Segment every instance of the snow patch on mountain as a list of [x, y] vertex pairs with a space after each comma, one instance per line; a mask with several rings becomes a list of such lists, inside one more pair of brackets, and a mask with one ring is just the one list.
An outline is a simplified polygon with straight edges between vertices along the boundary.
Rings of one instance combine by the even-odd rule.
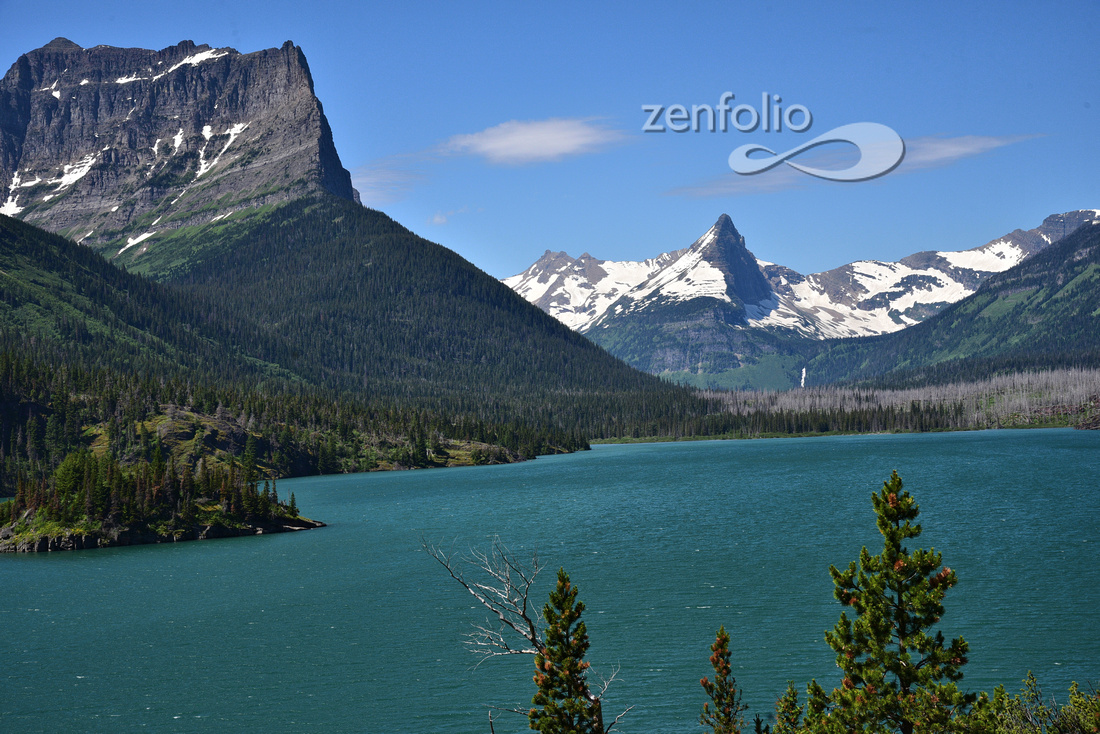
[[150, 232], [147, 232], [135, 237], [127, 238], [127, 244], [116, 254], [120, 255], [127, 250], [136, 245], [148, 239], [156, 234], [155, 230]]
[[[859, 261], [839, 270], [848, 270], [848, 281], [838, 288], [835, 275], [831, 285], [818, 273], [794, 284], [772, 283], [780, 291], [771, 302], [747, 308], [750, 326], [787, 329], [818, 338], [862, 336], [889, 333], [920, 322], [927, 314], [921, 312], [920, 307], [954, 302], [970, 294], [973, 290], [941, 270], [934, 268], [917, 269], [898, 263], [875, 261]], [[856, 292], [853, 297], [841, 297], [840, 293], [849, 290]]]
[[62, 175], [57, 178], [46, 181], [49, 185], [58, 184], [55, 193], [74, 184], [90, 172], [98, 157], [98, 154], [89, 154], [76, 163], [70, 164], [65, 164], [62, 169]]
[[171, 73], [177, 69], [185, 65], [189, 65], [196, 66], [201, 63], [219, 58], [228, 55], [228, 50], [210, 49], [187, 57], [170, 68], [167, 73]]
[[[196, 175], [196, 179], [202, 176], [217, 165], [222, 155], [226, 152], [236, 139], [249, 125], [249, 123], [239, 123], [232, 126], [225, 131], [224, 135], [228, 135], [229, 139], [215, 157], [211, 161], [207, 162], [205, 158], [206, 148], [205, 144], [200, 151], [200, 165]], [[211, 126], [205, 125], [203, 131], [203, 135], [208, 142], [213, 136], [211, 130]]]
[[[1027, 255], [1019, 247], [1008, 241], [1002, 239], [978, 249], [959, 252], [943, 252], [937, 253], [955, 267], [988, 272], [1000, 272], [1014, 266], [1023, 260]], [[1051, 240], [1050, 236], [1044, 233], [1039, 234], [1049, 245]]]
[[583, 332], [620, 297], [644, 281], [666, 263], [670, 255], [643, 261], [608, 261], [596, 260], [586, 253], [575, 259], [562, 252], [554, 253], [548, 250], [541, 259], [524, 272], [508, 278], [502, 281], [529, 301], [539, 306], [572, 329]]
[[14, 217], [24, 209], [17, 206], [18, 200], [18, 196], [15, 192], [20, 186], [20, 175], [18, 169], [13, 173], [13, 178], [9, 186], [9, 195], [3, 205], [0, 205], [0, 214], [12, 217]]
[[663, 298], [668, 301], [683, 301], [704, 297], [715, 298], [729, 303], [731, 299], [727, 291], [727, 283], [723, 272], [702, 257], [702, 253], [692, 250], [686, 252], [665, 267], [660, 269], [634, 288], [627, 292], [625, 300], [630, 304], [623, 309], [629, 312], [644, 308], [646, 304], [656, 298]]

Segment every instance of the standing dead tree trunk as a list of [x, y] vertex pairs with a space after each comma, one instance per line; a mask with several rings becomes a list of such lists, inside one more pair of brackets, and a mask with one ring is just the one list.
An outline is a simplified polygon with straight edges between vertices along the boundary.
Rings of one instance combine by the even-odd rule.
[[[540, 612], [530, 599], [532, 586], [543, 567], [535, 551], [529, 564], [522, 563], [498, 538], [494, 539], [489, 550], [472, 549], [465, 555], [430, 544], [421, 538], [423, 549], [442, 566], [448, 574], [490, 612], [491, 618], [484, 624], [474, 624], [466, 642], [467, 647], [480, 657], [478, 665], [492, 657], [517, 654], [548, 657], [544, 625], [540, 620]], [[600, 712], [593, 728], [594, 734], [608, 734], [631, 707], [620, 713], [608, 727], [603, 726], [601, 702], [604, 694], [617, 675], [617, 669], [606, 679], [602, 679], [597, 690], [586, 690], [583, 695]], [[505, 710], [528, 716], [530, 710], [517, 707]], [[472, 578], [466, 578], [466, 570], [473, 570]], [[490, 730], [493, 719], [490, 713]]]

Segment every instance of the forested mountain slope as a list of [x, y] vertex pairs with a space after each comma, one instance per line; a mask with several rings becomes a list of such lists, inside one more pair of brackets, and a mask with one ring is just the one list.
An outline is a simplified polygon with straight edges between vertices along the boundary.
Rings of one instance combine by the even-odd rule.
[[944, 380], [954, 368], [960, 372], [953, 379], [967, 379], [975, 369], [985, 371], [999, 364], [1002, 369], [1060, 366], [1094, 366], [1100, 363], [1100, 224], [1089, 224], [1005, 272], [992, 275], [975, 293], [920, 324], [893, 334], [834, 342], [807, 364], [807, 384], [880, 378], [895, 373], [935, 371]]

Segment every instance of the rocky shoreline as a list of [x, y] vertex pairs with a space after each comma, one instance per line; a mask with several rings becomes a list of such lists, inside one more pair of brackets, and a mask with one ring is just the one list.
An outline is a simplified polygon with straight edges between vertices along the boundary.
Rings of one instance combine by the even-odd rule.
[[0, 527], [0, 552], [25, 553], [80, 550], [150, 544], [179, 542], [299, 531], [324, 527], [326, 523], [300, 518], [250, 524], [240, 528], [221, 525], [196, 525], [188, 529], [165, 534], [158, 533], [148, 528], [136, 528], [116, 526], [93, 533], [70, 532], [53, 536], [40, 536], [18, 539], [13, 535], [11, 526]]

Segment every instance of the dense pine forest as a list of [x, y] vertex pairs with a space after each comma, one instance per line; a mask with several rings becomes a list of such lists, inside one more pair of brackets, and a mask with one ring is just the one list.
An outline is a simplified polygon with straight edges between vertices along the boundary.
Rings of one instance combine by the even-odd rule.
[[[505, 462], [588, 447], [578, 432], [535, 430], [520, 423], [487, 423], [472, 417], [446, 419], [426, 411], [393, 408], [309, 390], [273, 392], [237, 385], [209, 386], [181, 377], [145, 376], [104, 367], [86, 368], [78, 362], [67, 363], [55, 352], [53, 362], [8, 342], [0, 352], [0, 496], [15, 496], [15, 503], [0, 506], [0, 521], [46, 508], [38, 520], [66, 523], [134, 522], [145, 525], [157, 521], [178, 529], [202, 514], [201, 498], [217, 499], [229, 522], [281, 513], [277, 500], [257, 507], [247, 499], [261, 480], [321, 473]], [[84, 494], [74, 493], [64, 478], [71, 471], [94, 477], [76, 482]], [[183, 491], [192, 484], [203, 489]]]

